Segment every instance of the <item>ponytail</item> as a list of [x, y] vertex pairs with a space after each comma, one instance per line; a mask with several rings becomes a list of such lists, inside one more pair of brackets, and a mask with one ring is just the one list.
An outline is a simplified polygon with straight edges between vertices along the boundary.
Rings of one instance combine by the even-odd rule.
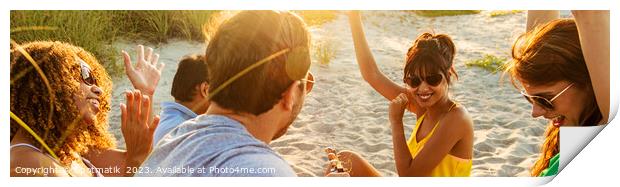
[[559, 140], [559, 127], [552, 124], [549, 124], [547, 129], [545, 133], [545, 140], [541, 148], [541, 154], [539, 158], [536, 162], [531, 171], [531, 176], [535, 177], [539, 176], [541, 172], [549, 166], [549, 160], [554, 156], [559, 153], [559, 146], [558, 148]]

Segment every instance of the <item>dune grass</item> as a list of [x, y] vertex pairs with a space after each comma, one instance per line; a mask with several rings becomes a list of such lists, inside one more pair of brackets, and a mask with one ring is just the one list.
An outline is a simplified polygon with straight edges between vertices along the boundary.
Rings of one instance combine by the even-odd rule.
[[417, 15], [425, 17], [434, 17], [449, 16], [468, 15], [473, 14], [477, 14], [481, 12], [480, 10], [416, 10], [414, 11]]
[[496, 73], [504, 70], [505, 68], [505, 63], [507, 60], [506, 58], [494, 56], [495, 55], [485, 54], [482, 58], [469, 61], [465, 62], [466, 67], [478, 67], [483, 69], [492, 73]]
[[197, 41], [204, 41], [203, 28], [204, 24], [206, 24], [216, 11], [207, 11], [189, 10], [185, 11], [167, 10], [147, 10], [145, 11], [116, 11], [114, 12], [123, 18], [120, 24], [123, 29], [119, 32], [123, 35], [132, 39], [147, 40], [145, 41], [156, 43], [164, 43], [173, 38]]
[[302, 17], [308, 26], [319, 26], [327, 22], [329, 22], [333, 20], [337, 17], [337, 11], [333, 10], [300, 10], [298, 11], [293, 11]]
[[494, 10], [489, 13], [490, 18], [491, 17], [497, 17], [502, 16], [515, 14], [523, 12], [523, 10]]
[[313, 54], [315, 58], [316, 61], [320, 64], [325, 66], [329, 65], [332, 60], [336, 55], [336, 47], [333, 41], [332, 41], [328, 39], [322, 39], [324, 40], [317, 41], [313, 46]]
[[[108, 12], [104, 11], [38, 11], [27, 10], [23, 11], [11, 11], [10, 28], [10, 38], [19, 44], [24, 42], [42, 40], [64, 41], [81, 47], [88, 51], [92, 52], [107, 68], [116, 69], [106, 62], [115, 61], [115, 50], [111, 47], [110, 42], [115, 40], [118, 32], [118, 27], [113, 27], [114, 17], [110, 16]], [[38, 29], [36, 28], [46, 27], [49, 29]]]
[[31, 41], [44, 40], [63, 41], [81, 47], [94, 54], [112, 75], [122, 72], [122, 64], [116, 62], [120, 56], [118, 50], [111, 45], [121, 39], [142, 41], [153, 44], [164, 43], [173, 38], [197, 41], [203, 41], [205, 38], [203, 34], [203, 26], [216, 11], [202, 11], [192, 10], [188, 11], [168, 10], [150, 10], [144, 11], [122, 10], [93, 10], [85, 11], [63, 10], [12, 10], [10, 16], [10, 37], [19, 44]]

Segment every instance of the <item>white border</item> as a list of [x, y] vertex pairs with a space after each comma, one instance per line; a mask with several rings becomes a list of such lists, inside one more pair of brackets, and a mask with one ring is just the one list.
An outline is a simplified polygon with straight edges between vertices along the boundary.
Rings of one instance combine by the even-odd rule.
[[[62, 10], [77, 9], [99, 10], [108, 9], [133, 9], [137, 10], [152, 9], [179, 9], [184, 10], [207, 9], [213, 10], [226, 9], [330, 9], [334, 10], [355, 9], [391, 10], [414, 9], [539, 9], [611, 9], [611, 51], [618, 51], [618, 24], [617, 6], [612, 6], [612, 0], [548, 0], [544, 1], [534, 0], [441, 0], [435, 1], [413, 0], [300, 0], [293, 1], [277, 0], [232, 0], [220, 1], [198, 0], [176, 0], [168, 2], [159, 2], [152, 0], [109, 0], [96, 2], [72, 0], [44, 1], [22, 0], [3, 3], [0, 21], [3, 27], [0, 31], [3, 35], [4, 44], [1, 50], [6, 51], [0, 54], [4, 62], [0, 68], [0, 84], [2, 88], [0, 92], [0, 122], [5, 125], [0, 125], [0, 139], [8, 140], [9, 122], [9, 70], [8, 66], [9, 20], [10, 9], [58, 9]], [[349, 185], [375, 186], [384, 185], [396, 186], [431, 185], [454, 186], [498, 186], [519, 186], [540, 184], [536, 178], [492, 178], [459, 178], [455, 179], [441, 178], [414, 178], [344, 179], [308, 178], [295, 179], [291, 178], [246, 178], [242, 179], [220, 178], [137, 178], [75, 179], [28, 179], [10, 178], [9, 186], [22, 185], [44, 184], [52, 186], [109, 186], [113, 185], [124, 186], [129, 184], [136, 185], [144, 185], [188, 186], [192, 184], [207, 185], [220, 184], [237, 186], [242, 185], [246, 186], [259, 184], [268, 185], [320, 186]], [[590, 145], [565, 168], [552, 182], [551, 186], [582, 185], [603, 184], [616, 184], [616, 168], [620, 168], [620, 162], [615, 161], [618, 154], [617, 143], [620, 139], [620, 130], [619, 123], [615, 120], [592, 141]], [[612, 111], [617, 111], [618, 101], [618, 85], [611, 85], [611, 92]], [[8, 155], [9, 143], [5, 140], [3, 148], [6, 152], [0, 156], [0, 168], [8, 168]], [[618, 83], [618, 63], [611, 63], [611, 83]], [[0, 179], [9, 180], [7, 169], [0, 169]], [[611, 62], [619, 62], [617, 53], [612, 53]]]

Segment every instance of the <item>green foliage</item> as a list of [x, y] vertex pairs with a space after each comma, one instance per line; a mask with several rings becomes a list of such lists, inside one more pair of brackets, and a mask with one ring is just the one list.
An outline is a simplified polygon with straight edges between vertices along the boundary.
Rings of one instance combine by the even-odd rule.
[[90, 10], [86, 11], [64, 10], [12, 10], [10, 17], [11, 39], [19, 43], [41, 40], [63, 41], [81, 47], [95, 55], [111, 74], [118, 74], [122, 69], [122, 64], [115, 63], [120, 56], [118, 50], [111, 45], [120, 39], [135, 40], [140, 40], [152, 43], [164, 43], [173, 38], [197, 41], [204, 41], [203, 26], [216, 11], [204, 11], [192, 10], [188, 11], [170, 10], [147, 10], [143, 11], [127, 10]]
[[508, 59], [504, 58], [497, 57], [493, 55], [486, 54], [483, 58], [478, 59], [465, 62], [466, 67], [478, 67], [493, 73], [496, 73], [500, 71], [503, 71], [505, 67], [505, 63]]
[[203, 33], [203, 26], [208, 22], [210, 18], [217, 11], [204, 11], [190, 10], [186, 11], [170, 10], [157, 10], [135, 11], [116, 11], [123, 19], [120, 23], [123, 29], [121, 31], [127, 38], [144, 40], [155, 43], [164, 43], [173, 38], [183, 39], [197, 41], [202, 41], [205, 39]]
[[[118, 27], [113, 26], [115, 17], [106, 11], [59, 11], [55, 10], [51, 11], [40, 11], [26, 10], [24, 11], [11, 11], [10, 27], [11, 27], [10, 35], [11, 39], [18, 43], [41, 40], [64, 41], [83, 48], [92, 53], [108, 68], [115, 69], [106, 62], [115, 62], [117, 55], [115, 49], [109, 44], [115, 40], [118, 33]], [[48, 29], [37, 29], [43, 27]]]
[[501, 16], [510, 15], [523, 12], [523, 10], [494, 10], [489, 13], [490, 17], [496, 17]]
[[336, 55], [335, 46], [333, 42], [329, 40], [323, 40], [315, 43], [313, 53], [316, 60], [322, 65], [328, 65], [335, 56]]

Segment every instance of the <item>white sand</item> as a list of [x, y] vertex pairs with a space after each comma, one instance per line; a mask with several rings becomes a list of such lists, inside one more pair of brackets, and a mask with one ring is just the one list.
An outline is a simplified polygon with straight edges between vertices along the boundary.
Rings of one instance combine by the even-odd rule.
[[[481, 69], [465, 67], [464, 62], [470, 60], [479, 58], [486, 54], [509, 58], [510, 46], [517, 35], [525, 31], [525, 13], [490, 18], [488, 11], [473, 15], [432, 18], [419, 17], [412, 13], [393, 11], [364, 12], [366, 34], [370, 46], [381, 70], [394, 81], [401, 82], [405, 53], [416, 36], [423, 32], [433, 30], [437, 33], [446, 33], [452, 37], [457, 47], [456, 66], [460, 79], [451, 86], [451, 96], [468, 109], [474, 120], [474, 158], [472, 176], [529, 176], [529, 169], [537, 157], [544, 130], [545, 120], [531, 118], [529, 105], [510, 84], [507, 79], [502, 85], [499, 81], [500, 74], [491, 74]], [[329, 41], [335, 46], [336, 56], [329, 65], [313, 64], [311, 70], [317, 79], [314, 89], [307, 98], [301, 113], [286, 135], [270, 144], [278, 152], [289, 162], [300, 176], [321, 176], [326, 159], [323, 148], [330, 146], [340, 150], [352, 150], [361, 154], [385, 176], [397, 176], [394, 163], [391, 136], [387, 113], [388, 101], [372, 89], [361, 77], [355, 58], [351, 36], [346, 16], [340, 14], [337, 20], [311, 29], [313, 41]], [[172, 42], [157, 49], [167, 66], [156, 94], [156, 103], [172, 100], [170, 93], [172, 79], [176, 70], [177, 62], [180, 57], [187, 54], [204, 52], [203, 43]], [[117, 104], [125, 100], [122, 91], [131, 87], [126, 78], [115, 79], [113, 102], [114, 107], [110, 116], [111, 129], [119, 140], [119, 147], [124, 146], [119, 127], [120, 116]], [[405, 129], [407, 138], [415, 123], [415, 115], [405, 112]]]

